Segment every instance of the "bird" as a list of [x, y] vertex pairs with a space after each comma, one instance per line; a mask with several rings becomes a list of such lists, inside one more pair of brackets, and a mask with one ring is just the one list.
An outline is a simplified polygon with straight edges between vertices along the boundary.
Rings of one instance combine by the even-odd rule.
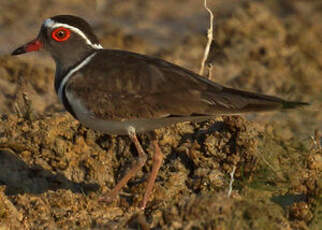
[[[251, 112], [257, 112], [295, 108], [309, 103], [298, 101], [288, 101], [277, 97], [230, 88], [216, 83], [191, 71], [162, 59], [128, 51], [116, 49], [104, 49], [97, 38], [88, 22], [80, 17], [72, 15], [57, 15], [44, 20], [37, 37], [31, 41], [13, 51], [11, 55], [18, 55], [44, 49], [51, 55], [56, 64], [55, 81], [54, 86], [59, 99], [69, 113], [83, 125], [91, 129], [96, 130], [112, 135], [128, 135], [136, 148], [138, 156], [128, 171], [112, 190], [102, 196], [101, 201], [110, 202], [115, 199], [124, 186], [144, 165], [147, 159], [147, 155], [140, 143], [137, 134], [150, 132], [176, 123], [188, 121], [195, 122], [205, 121], [223, 115], [232, 115]], [[145, 209], [151, 195], [155, 181], [163, 160], [163, 155], [157, 141], [153, 139], [154, 151], [152, 168], [148, 180], [140, 208]]]

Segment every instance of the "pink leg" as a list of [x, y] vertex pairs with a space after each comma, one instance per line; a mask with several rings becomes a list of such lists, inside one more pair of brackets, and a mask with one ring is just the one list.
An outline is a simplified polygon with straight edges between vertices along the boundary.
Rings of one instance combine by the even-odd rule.
[[147, 159], [147, 157], [137, 137], [134, 129], [130, 129], [129, 132], [129, 136], [132, 141], [135, 145], [138, 152], [138, 158], [137, 160], [126, 174], [109, 193], [101, 198], [100, 201], [110, 202], [115, 199], [118, 194], [122, 188], [126, 185], [129, 180], [136, 175], [136, 174], [144, 165]]
[[148, 180], [148, 184], [147, 184], [145, 193], [140, 207], [141, 209], [145, 209], [147, 203], [153, 188], [159, 170], [162, 164], [163, 156], [157, 141], [153, 141], [155, 152], [153, 157], [152, 170]]

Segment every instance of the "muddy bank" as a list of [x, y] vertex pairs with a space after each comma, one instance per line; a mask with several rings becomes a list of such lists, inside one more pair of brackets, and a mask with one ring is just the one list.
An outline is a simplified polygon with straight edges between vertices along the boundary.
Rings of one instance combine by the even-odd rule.
[[[136, 156], [136, 151], [127, 136], [111, 136], [84, 128], [66, 112], [58, 102], [53, 87], [54, 64], [45, 54], [32, 54], [27, 57], [12, 58], [8, 53], [15, 44], [8, 45], [8, 36], [15, 35], [15, 39], [9, 38], [12, 43], [24, 42], [36, 35], [39, 25], [45, 17], [66, 12], [82, 15], [91, 21], [104, 46], [131, 50], [161, 57], [198, 72], [204, 46], [208, 16], [198, 1], [163, 1], [157, 4], [144, 1], [97, 1], [99, 5], [92, 4], [82, 5], [76, 0], [67, 2], [61, 1], [51, 2], [33, 1], [34, 7], [26, 14], [19, 0], [1, 4], [0, 27], [3, 34], [0, 39], [0, 163], [0, 226], [6, 229], [239, 229], [318, 229], [321, 224], [321, 189], [322, 153], [318, 137], [314, 140], [314, 130], [321, 130], [322, 88], [322, 44], [322, 12], [321, 4], [316, 1], [266, 1], [248, 3], [237, 1], [208, 1], [216, 13], [216, 47], [212, 52], [214, 67], [211, 80], [231, 86], [280, 96], [289, 99], [313, 102], [311, 107], [294, 111], [220, 118], [199, 124], [186, 123], [159, 130], [156, 134], [165, 157], [152, 196], [144, 213], [135, 210], [143, 196], [147, 177], [151, 169], [153, 147], [149, 135], [140, 135], [141, 141], [149, 156], [147, 164], [127, 186], [113, 203], [109, 204], [99, 202], [100, 195], [110, 190], [126, 171]], [[232, 195], [228, 197], [230, 174], [236, 166]], [[20, 30], [24, 36], [16, 35]]]

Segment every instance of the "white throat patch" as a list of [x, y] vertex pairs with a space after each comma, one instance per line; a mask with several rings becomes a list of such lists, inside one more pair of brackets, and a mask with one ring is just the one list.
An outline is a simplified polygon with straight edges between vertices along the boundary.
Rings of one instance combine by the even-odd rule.
[[61, 23], [56, 22], [50, 18], [47, 18], [43, 24], [45, 27], [53, 29], [59, 27], [64, 27], [69, 29], [76, 33], [83, 38], [88, 45], [95, 49], [103, 49], [103, 47], [99, 44], [93, 44], [86, 36], [82, 31], [75, 27], [71, 26], [67, 24]]

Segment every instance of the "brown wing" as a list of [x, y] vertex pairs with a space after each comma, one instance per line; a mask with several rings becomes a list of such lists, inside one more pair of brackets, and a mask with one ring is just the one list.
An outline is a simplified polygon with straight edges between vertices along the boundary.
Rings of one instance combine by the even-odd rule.
[[175, 65], [159, 59], [124, 51], [110, 50], [103, 50], [98, 53], [91, 62], [74, 75], [68, 83], [65, 89], [72, 90], [73, 94], [79, 98], [88, 110], [92, 112], [97, 118], [120, 120], [131, 119], [158, 118], [170, 116], [186, 116], [203, 115], [234, 114], [243, 112], [268, 110], [282, 108], [284, 101], [278, 98], [246, 92], [232, 89], [221, 86], [202, 77], [190, 71]]

